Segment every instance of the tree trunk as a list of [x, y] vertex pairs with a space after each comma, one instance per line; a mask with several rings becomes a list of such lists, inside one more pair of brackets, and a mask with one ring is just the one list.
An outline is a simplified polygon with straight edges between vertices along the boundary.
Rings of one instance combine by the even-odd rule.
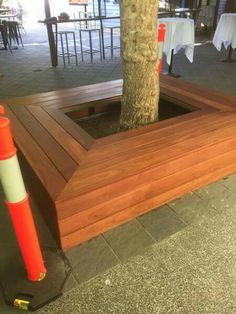
[[122, 54], [123, 80], [123, 95], [121, 103], [121, 113], [120, 124], [122, 129], [134, 128], [156, 121], [158, 117], [159, 85], [159, 79], [157, 71], [157, 26], [158, 0], [121, 0], [121, 32]]

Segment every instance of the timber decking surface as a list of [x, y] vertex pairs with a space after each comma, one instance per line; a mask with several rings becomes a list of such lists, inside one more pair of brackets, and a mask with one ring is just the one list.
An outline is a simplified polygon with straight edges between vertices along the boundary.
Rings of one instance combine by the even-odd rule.
[[173, 99], [187, 107], [198, 109], [190, 113], [146, 126], [95, 140], [68, 117], [65, 113], [88, 106], [95, 106], [119, 100], [122, 89], [122, 81], [120, 80], [29, 96], [3, 100], [7, 115], [11, 119], [14, 138], [23, 158], [42, 187], [37, 196], [37, 185], [31, 188], [34, 198], [48, 200], [49, 208], [42, 210], [48, 221], [52, 217], [62, 248], [67, 249], [163, 204], [199, 187], [214, 181], [236, 170], [236, 98], [208, 90], [184, 81], [168, 77], [161, 77], [161, 94], [169, 100]]

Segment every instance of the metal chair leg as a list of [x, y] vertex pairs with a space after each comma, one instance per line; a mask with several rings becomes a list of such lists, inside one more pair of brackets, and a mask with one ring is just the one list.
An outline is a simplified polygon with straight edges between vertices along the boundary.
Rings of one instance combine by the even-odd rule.
[[110, 40], [111, 44], [111, 60], [113, 57], [113, 28], [111, 28], [110, 30], [111, 42]]
[[62, 54], [64, 67], [66, 67], [65, 60], [65, 55], [64, 48], [63, 37], [61, 33], [60, 36], [62, 50]]
[[2, 40], [4, 47], [5, 50], [7, 50], [7, 42], [6, 33], [3, 27], [2, 26], [0, 31], [2, 39]]
[[84, 60], [83, 56], [83, 52], [82, 39], [82, 33], [80, 29], [80, 45], [81, 53], [81, 57], [82, 63]]
[[69, 48], [68, 39], [68, 35], [69, 34], [65, 33], [66, 47], [67, 57], [69, 65], [70, 63], [70, 55]]
[[8, 39], [7, 32], [7, 27], [5, 26], [2, 33], [2, 37], [5, 50], [7, 50], [7, 46], [8, 47], [12, 55], [12, 51], [11, 46]]
[[13, 35], [11, 27], [9, 25], [8, 29], [8, 33], [10, 46], [12, 46]]
[[90, 58], [92, 64], [93, 62], [93, 53], [92, 38], [91, 31], [89, 31], [89, 36], [90, 50]]
[[76, 65], [78, 65], [77, 51], [76, 46], [75, 33], [73, 33], [74, 48], [75, 57]]
[[17, 27], [17, 29], [19, 37], [22, 47], [24, 47], [21, 34], [20, 31], [19, 25], [15, 26]]
[[102, 52], [102, 42], [101, 35], [101, 31], [99, 28], [99, 38], [100, 52], [100, 57], [101, 63], [103, 59]]

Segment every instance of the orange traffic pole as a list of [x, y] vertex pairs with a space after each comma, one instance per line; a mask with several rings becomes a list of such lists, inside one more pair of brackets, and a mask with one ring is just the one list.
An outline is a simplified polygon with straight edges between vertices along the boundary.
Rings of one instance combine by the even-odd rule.
[[160, 73], [162, 72], [163, 60], [163, 47], [165, 39], [166, 29], [166, 25], [164, 23], [160, 23], [162, 24], [159, 24], [157, 35], [158, 49], [158, 59], [159, 59], [157, 71]]
[[[6, 204], [8, 207], [15, 232], [29, 280], [34, 281], [40, 281], [45, 277], [46, 272], [36, 231], [30, 207], [28, 194], [26, 192], [23, 180], [16, 153], [16, 148], [13, 141], [10, 128], [10, 120], [6, 117], [0, 116], [0, 180], [5, 194]], [[4, 110], [2, 106], [0, 106], [0, 115], [4, 114]]]

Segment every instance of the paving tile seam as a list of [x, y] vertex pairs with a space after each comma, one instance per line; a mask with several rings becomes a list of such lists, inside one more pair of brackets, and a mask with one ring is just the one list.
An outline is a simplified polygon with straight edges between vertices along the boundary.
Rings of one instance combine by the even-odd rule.
[[112, 246], [111, 246], [107, 240], [104, 236], [105, 235], [101, 234], [102, 237], [105, 242], [110, 249], [111, 250], [118, 261], [120, 263], [122, 263], [121, 259], [119, 257], [116, 253]]

